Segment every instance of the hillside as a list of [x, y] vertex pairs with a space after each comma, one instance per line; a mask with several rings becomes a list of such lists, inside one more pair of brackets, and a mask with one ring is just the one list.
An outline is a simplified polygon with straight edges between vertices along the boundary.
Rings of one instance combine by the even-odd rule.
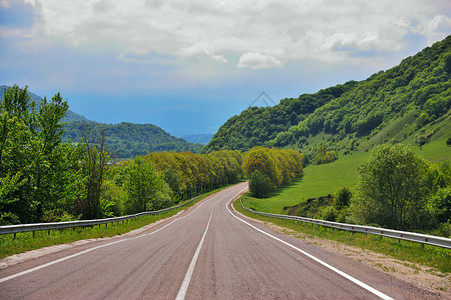
[[129, 123], [107, 124], [92, 122], [68, 122], [65, 127], [66, 131], [63, 136], [64, 141], [70, 140], [77, 141], [83, 136], [87, 136], [90, 141], [94, 143], [99, 143], [101, 139], [102, 131], [105, 131], [105, 144], [108, 151], [111, 152], [114, 158], [131, 158], [140, 155], [144, 155], [150, 152], [173, 151], [179, 152], [188, 151], [195, 153], [199, 153], [203, 145], [190, 143], [180, 138], [172, 136], [156, 125], [148, 124], [135, 124]]
[[246, 151], [255, 146], [261, 146], [300, 149], [310, 161], [321, 143], [329, 149], [344, 153], [359, 151], [366, 151], [376, 144], [383, 142], [426, 142], [436, 135], [451, 135], [449, 130], [445, 132], [443, 126], [450, 122], [451, 90], [451, 35], [444, 40], [426, 48], [414, 56], [406, 58], [397, 66], [385, 71], [381, 71], [360, 82], [352, 81], [322, 90], [314, 94], [304, 94], [296, 98], [282, 99], [278, 105], [266, 108], [252, 107], [229, 119], [219, 130], [208, 145], [202, 151], [207, 152], [224, 149], [235, 149]]
[[[112, 155], [113, 158], [132, 158], [138, 155], [144, 155], [150, 152], [169, 151], [177, 151], [175, 152], [190, 151], [196, 153], [200, 152], [203, 145], [199, 144], [190, 143], [182, 139], [172, 136], [156, 125], [148, 124], [135, 124], [129, 123], [111, 124], [107, 124], [91, 121], [80, 115], [72, 111], [68, 110], [62, 121], [66, 123], [65, 128], [65, 132], [62, 137], [63, 142], [71, 141], [77, 142], [83, 137], [87, 137], [93, 143], [99, 143], [101, 139], [101, 132], [105, 131], [105, 145], [107, 149]], [[42, 101], [41, 97], [29, 91], [30, 99], [35, 101], [37, 105]], [[1, 85], [0, 90], [2, 97], [7, 86]]]

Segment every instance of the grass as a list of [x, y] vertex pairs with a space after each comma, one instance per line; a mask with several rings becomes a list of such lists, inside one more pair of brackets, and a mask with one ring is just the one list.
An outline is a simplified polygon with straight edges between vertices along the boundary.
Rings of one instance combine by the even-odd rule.
[[354, 188], [357, 183], [358, 177], [358, 166], [365, 162], [370, 153], [355, 153], [355, 154], [343, 156], [336, 161], [332, 163], [320, 165], [313, 165], [307, 166], [304, 170], [304, 176], [298, 180], [292, 185], [278, 189], [270, 198], [265, 198], [261, 199], [253, 198], [252, 203], [254, 209], [261, 211], [280, 214], [285, 206], [293, 206], [303, 202], [308, 199], [335, 193], [338, 188], [343, 186], [347, 186]]
[[140, 217], [136, 219], [129, 220], [128, 223], [110, 223], [106, 226], [104, 225], [91, 227], [59, 230], [51, 230], [49, 235], [47, 231], [36, 231], [34, 238], [32, 232], [18, 233], [14, 239], [12, 234], [0, 235], [0, 259], [11, 255], [45, 247], [73, 242], [78, 240], [110, 237], [123, 234], [177, 214], [179, 211], [184, 210], [205, 198], [225, 188], [223, 187], [201, 195], [200, 194], [199, 199], [182, 207], [156, 215], [148, 215]]
[[[304, 176], [298, 179], [294, 184], [280, 188], [276, 191], [268, 198], [258, 199], [253, 197], [250, 204], [255, 210], [278, 214], [282, 213], [284, 207], [300, 204], [308, 199], [335, 193], [339, 187], [347, 186], [354, 190], [358, 181], [358, 167], [364, 163], [370, 156], [370, 152], [356, 152], [356, 153], [340, 156], [338, 160], [328, 164], [318, 165], [309, 165], [304, 170]], [[451, 146], [446, 146], [446, 139], [451, 136], [451, 125], [445, 125], [440, 131], [439, 136], [423, 146], [421, 150], [418, 150], [420, 155], [434, 163], [438, 163], [451, 160]]]
[[[238, 200], [233, 204], [236, 209], [243, 214], [252, 218], [277, 225], [311, 237], [316, 237], [334, 241], [384, 254], [400, 260], [433, 268], [432, 272], [438, 271], [445, 273], [451, 272], [451, 251], [449, 250], [427, 245], [422, 246], [421, 244], [405, 241], [399, 241], [395, 239], [383, 238], [373, 235], [368, 235], [357, 233], [352, 234], [351, 232], [328, 229], [321, 227], [313, 226], [297, 221], [273, 218], [257, 215], [244, 210], [241, 206]], [[243, 197], [243, 203], [246, 207], [250, 207], [249, 202], [249, 195]]]

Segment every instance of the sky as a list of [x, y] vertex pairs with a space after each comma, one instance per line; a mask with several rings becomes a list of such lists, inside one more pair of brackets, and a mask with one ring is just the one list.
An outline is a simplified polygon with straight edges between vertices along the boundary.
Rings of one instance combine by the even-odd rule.
[[[51, 97], [58, 92], [68, 101], [71, 110], [91, 120], [113, 124], [123, 122], [155, 124], [175, 136], [216, 132], [225, 121], [249, 107], [263, 91], [276, 103], [281, 99], [294, 97], [353, 80], [362, 80], [381, 70], [386, 70], [400, 63], [402, 59], [414, 54], [451, 34], [451, 1], [447, 0], [255, 0], [119, 0], [21, 0], [0, 0], [0, 85], [28, 86], [29, 90], [37, 95]], [[254, 105], [265, 105], [264, 101], [256, 101]]]

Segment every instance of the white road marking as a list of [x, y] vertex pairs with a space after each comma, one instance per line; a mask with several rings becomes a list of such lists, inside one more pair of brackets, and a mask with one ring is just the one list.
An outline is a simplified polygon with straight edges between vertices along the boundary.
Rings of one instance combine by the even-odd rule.
[[256, 227], [242, 219], [232, 213], [228, 207], [230, 203], [234, 199], [232, 199], [226, 204], [226, 208], [230, 214], [240, 221], [251, 227], [256, 230], [284, 244], [294, 249], [329, 269], [342, 276], [363, 288], [381, 298], [387, 300], [393, 300], [392, 298], [377, 290], [368, 285], [349, 275], [328, 264], [308, 253], [291, 244], [280, 239]]
[[186, 274], [183, 281], [176, 298], [176, 300], [182, 300], [184, 299], [190, 283], [195, 266], [200, 252], [203, 244], [212, 218], [213, 212], [213, 210], [216, 204], [212, 207], [212, 208], [208, 222], [205, 230], [196, 250], [189, 266]]
[[[205, 230], [196, 250], [196, 251], [189, 266], [183, 282], [176, 297], [176, 300], [183, 300], [185, 297], [191, 280], [194, 269], [204, 241], [206, 235], [213, 215], [213, 211], [216, 205], [219, 201], [213, 205], [213, 206], [211, 210], [209, 219]], [[236, 198], [239, 194], [248, 189], [246, 188], [245, 188], [234, 196], [232, 200]]]
[[150, 233], [140, 235], [136, 237], [128, 238], [102, 245], [85, 250], [59, 259], [27, 270], [5, 277], [0, 279], [0, 283], [2, 283], [18, 277], [22, 276], [55, 264], [90, 252], [101, 248], [109, 246], [126, 241], [138, 239], [147, 236], [152, 235], [162, 230], [175, 222], [185, 218], [193, 213], [203, 205], [207, 202], [202, 202], [198, 207], [188, 214], [180, 218], [174, 220], [161, 228]]

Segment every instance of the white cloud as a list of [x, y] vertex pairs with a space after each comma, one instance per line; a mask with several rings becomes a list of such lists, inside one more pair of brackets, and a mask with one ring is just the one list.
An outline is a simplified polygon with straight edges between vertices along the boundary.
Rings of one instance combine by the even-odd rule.
[[0, 7], [9, 8], [10, 6], [9, 2], [5, 0], [1, 0], [0, 3]]
[[263, 69], [268, 68], [280, 67], [284, 67], [283, 66], [282, 62], [273, 56], [269, 55], [264, 55], [260, 53], [246, 52], [240, 58], [239, 62], [237, 66], [240, 68]]
[[[281, 67], [291, 60], [297, 61], [308, 58], [330, 61], [336, 59], [353, 59], [359, 56], [359, 52], [373, 50], [388, 52], [403, 49], [406, 36], [410, 34], [420, 34], [431, 40], [445, 36], [451, 32], [450, 8], [446, 1], [408, 0], [351, 1], [271, 0], [228, 1], [180, 0], [131, 0], [127, 1], [99, 0], [74, 1], [70, 0], [25, 0], [32, 4], [38, 17], [34, 29], [35, 39], [66, 44], [71, 47], [93, 50], [98, 49], [112, 51], [123, 61], [136, 61], [143, 57], [145, 61], [152, 61], [152, 55], [184, 59], [200, 56], [209, 57], [211, 62], [222, 64], [232, 62], [239, 67], [256, 68]], [[232, 60], [240, 57], [239, 62]]]

